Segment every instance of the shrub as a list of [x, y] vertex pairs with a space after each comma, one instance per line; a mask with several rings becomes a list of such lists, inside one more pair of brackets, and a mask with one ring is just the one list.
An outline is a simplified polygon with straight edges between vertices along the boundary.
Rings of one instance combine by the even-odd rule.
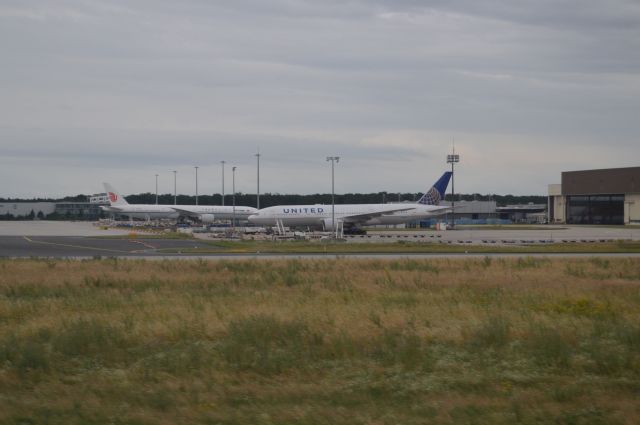
[[46, 333], [37, 333], [23, 336], [19, 338], [14, 334], [7, 335], [0, 343], [0, 365], [5, 362], [15, 368], [21, 374], [31, 370], [49, 370], [50, 366], [49, 351], [46, 341]]
[[540, 268], [541, 266], [551, 264], [551, 260], [544, 258], [536, 258], [527, 256], [523, 258], [521, 257], [517, 260], [513, 266], [513, 268], [518, 269], [536, 268]]
[[124, 337], [120, 329], [93, 319], [89, 320], [81, 319], [80, 320], [64, 325], [63, 328], [53, 335], [53, 347], [55, 351], [69, 357], [98, 357], [106, 359], [117, 351], [123, 348]]
[[492, 316], [484, 323], [473, 331], [470, 336], [470, 342], [473, 346], [480, 347], [490, 347], [499, 348], [504, 346], [510, 341], [510, 325], [506, 318], [502, 316]]
[[404, 331], [397, 329], [393, 330], [385, 330], [381, 336], [373, 341], [373, 357], [385, 365], [399, 365], [408, 370], [419, 369], [431, 370], [434, 364], [433, 357], [429, 351], [426, 342], [412, 331]]
[[302, 366], [307, 362], [318, 357], [318, 350], [323, 344], [322, 336], [309, 330], [306, 324], [296, 321], [281, 321], [272, 316], [257, 315], [231, 322], [228, 328], [228, 333], [222, 343], [222, 353], [226, 362], [234, 368], [253, 370], [260, 373], [278, 373], [289, 368]]
[[566, 338], [555, 329], [541, 325], [534, 326], [526, 342], [526, 346], [537, 364], [544, 366], [567, 367], [570, 362], [573, 349], [572, 345], [568, 342]]

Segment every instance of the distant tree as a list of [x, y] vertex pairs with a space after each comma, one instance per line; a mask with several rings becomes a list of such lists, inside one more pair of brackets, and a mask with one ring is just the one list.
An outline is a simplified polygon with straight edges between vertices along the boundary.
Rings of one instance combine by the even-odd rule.
[[63, 198], [62, 201], [69, 202], [89, 202], [89, 195], [79, 194], [78, 195], [72, 196], [68, 196]]
[[37, 218], [40, 219], [40, 220], [45, 218], [45, 216], [43, 212], [41, 211], [40, 210], [37, 214]]
[[[412, 202], [418, 199], [424, 193], [420, 192], [399, 193], [395, 192], [378, 192], [374, 193], [348, 193], [335, 195], [336, 204], [398, 202], [399, 199], [408, 202]], [[276, 205], [307, 204], [331, 204], [331, 193], [296, 194], [263, 193], [260, 197], [260, 206], [263, 208]], [[548, 198], [543, 195], [511, 195], [481, 194], [477, 193], [469, 194], [456, 194], [456, 200], [475, 201], [495, 201], [500, 206], [515, 204], [546, 204]], [[46, 199], [4, 199], [0, 198], [0, 202], [54, 202], [58, 201], [73, 202], [88, 202], [89, 196], [81, 194], [73, 196], [69, 196], [60, 200]], [[134, 204], [155, 204], [155, 193], [133, 194], [126, 197], [127, 202]], [[256, 195], [236, 192], [236, 206], [256, 206]], [[223, 200], [220, 193], [199, 196], [199, 205], [221, 205]], [[159, 204], [170, 205], [174, 203], [174, 193], [159, 194]], [[195, 205], [195, 196], [185, 195], [178, 195], [178, 204]], [[233, 194], [229, 192], [225, 193], [225, 205], [232, 205]], [[451, 200], [450, 190], [445, 196], [445, 200]]]
[[60, 214], [56, 212], [49, 213], [46, 217], [47, 220], [60, 220], [64, 218], [60, 215]]
[[34, 210], [32, 209], [27, 217], [28, 219], [33, 220], [34, 220], [36, 215], [35, 214]]

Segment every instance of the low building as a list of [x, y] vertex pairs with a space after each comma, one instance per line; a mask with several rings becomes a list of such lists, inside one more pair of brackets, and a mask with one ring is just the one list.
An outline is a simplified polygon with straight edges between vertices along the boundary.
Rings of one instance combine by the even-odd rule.
[[101, 194], [96, 194], [89, 197], [89, 203], [92, 204], [104, 205], [108, 205], [110, 204], [108, 195], [105, 193], [99, 193]]
[[[504, 224], [510, 221], [507, 219], [501, 219], [497, 213], [497, 205], [495, 201], [466, 201], [462, 200], [455, 202], [454, 209], [455, 223], [464, 225], [483, 224]], [[428, 220], [424, 220], [419, 223], [420, 227], [431, 227], [440, 222], [445, 222], [450, 223], [452, 218], [451, 211]], [[447, 201], [442, 201], [438, 206], [451, 206], [451, 202]]]
[[555, 184], [549, 185], [548, 196], [549, 221], [553, 223], [580, 224], [640, 224], [640, 167], [619, 168], [575, 171], [561, 173], [561, 184]]
[[497, 208], [497, 212], [500, 219], [507, 220], [513, 223], [542, 224], [546, 222], [546, 213], [547, 205], [543, 204], [536, 204], [531, 203], [525, 204], [509, 205]]
[[65, 219], [96, 220], [104, 215], [99, 204], [83, 202], [0, 202], [0, 219], [10, 220], [41, 219]]
[[22, 218], [26, 219], [31, 218], [44, 218], [55, 211], [56, 204], [53, 202], [0, 202], [0, 218], [13, 219], [17, 219]]
[[87, 202], [59, 202], [55, 204], [55, 212], [59, 217], [64, 218], [88, 220], [95, 220], [103, 216], [103, 212], [99, 204], [95, 204]]

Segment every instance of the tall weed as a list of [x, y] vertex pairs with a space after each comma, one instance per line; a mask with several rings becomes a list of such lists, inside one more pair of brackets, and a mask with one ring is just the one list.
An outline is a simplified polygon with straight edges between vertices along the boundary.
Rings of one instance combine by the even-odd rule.
[[511, 326], [507, 318], [503, 316], [491, 316], [482, 324], [478, 327], [472, 330], [469, 336], [468, 340], [473, 347], [480, 348], [486, 348], [490, 347], [495, 348], [500, 348], [508, 344], [510, 340], [510, 332]]
[[317, 358], [319, 349], [324, 345], [323, 335], [310, 331], [305, 323], [293, 320], [289, 321], [282, 321], [272, 316], [266, 315], [257, 315], [233, 321], [229, 324], [227, 334], [223, 339], [221, 348], [224, 359], [232, 368], [251, 370], [261, 373], [278, 373], [290, 368], [300, 367], [308, 362]]
[[525, 346], [530, 354], [538, 365], [550, 367], [565, 367], [569, 366], [574, 349], [567, 337], [554, 328], [539, 324], [533, 324], [527, 339], [525, 341]]

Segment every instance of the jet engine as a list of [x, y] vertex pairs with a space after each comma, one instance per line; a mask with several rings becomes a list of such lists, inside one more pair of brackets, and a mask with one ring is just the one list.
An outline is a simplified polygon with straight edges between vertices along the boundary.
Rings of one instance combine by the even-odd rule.
[[[331, 218], [327, 218], [323, 220], [323, 223], [324, 231], [330, 232], [328, 231], [334, 231], [335, 229], [333, 225], [332, 220]], [[335, 223], [336, 227], [340, 228], [340, 223], [339, 225], [340, 220], [336, 217]], [[344, 225], [345, 229], [348, 225]]]
[[199, 217], [200, 221], [204, 223], [213, 223], [215, 218], [214, 219], [214, 214], [201, 214]]

